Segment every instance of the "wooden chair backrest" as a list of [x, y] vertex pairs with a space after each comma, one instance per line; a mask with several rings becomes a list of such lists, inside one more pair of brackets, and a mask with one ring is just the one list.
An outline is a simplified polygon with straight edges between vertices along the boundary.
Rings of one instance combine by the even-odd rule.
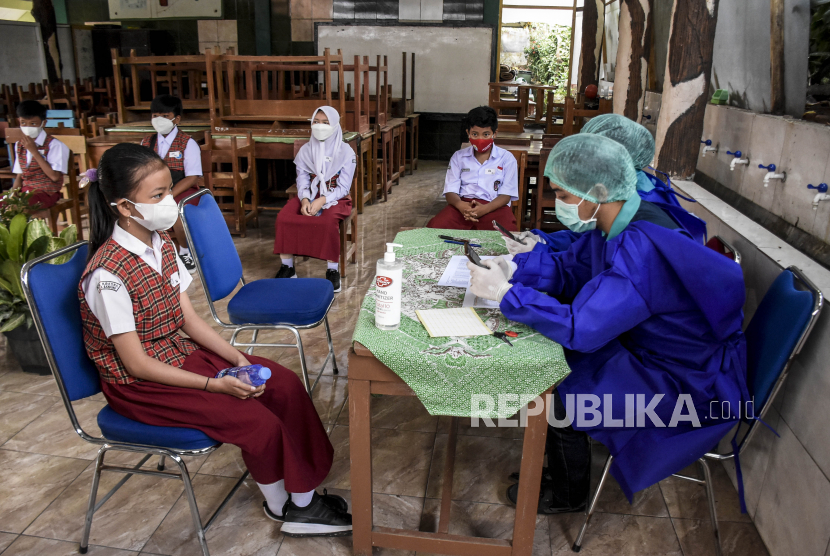
[[525, 177], [527, 162], [527, 151], [523, 150], [507, 150], [516, 158], [517, 164], [518, 192], [518, 199], [512, 206], [514, 217], [520, 230], [521, 230], [523, 218], [527, 203], [526, 196], [527, 188], [525, 182]]

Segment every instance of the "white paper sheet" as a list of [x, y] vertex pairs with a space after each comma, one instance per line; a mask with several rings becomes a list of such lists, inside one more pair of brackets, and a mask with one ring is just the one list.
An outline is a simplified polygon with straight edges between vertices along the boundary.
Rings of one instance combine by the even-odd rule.
[[[467, 257], [462, 255], [456, 255], [451, 258], [447, 266], [438, 283], [439, 286], [468, 288], [470, 280], [470, 272], [466, 265], [468, 261]], [[481, 260], [486, 260], [495, 258], [495, 256], [480, 256]]]

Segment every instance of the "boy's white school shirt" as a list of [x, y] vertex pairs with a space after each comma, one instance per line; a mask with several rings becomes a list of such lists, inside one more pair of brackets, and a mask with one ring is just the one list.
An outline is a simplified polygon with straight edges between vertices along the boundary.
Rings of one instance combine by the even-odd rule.
[[[54, 171], [60, 172], [66, 175], [68, 168], [69, 148], [54, 136], [50, 145], [49, 153], [45, 156], [46, 160]], [[13, 168], [13, 173], [18, 174], [23, 174], [23, 169], [17, 156], [18, 142], [16, 142], [14, 150], [15, 156], [15, 160]], [[43, 128], [35, 140], [36, 146], [41, 147], [44, 145], [47, 135]], [[32, 160], [32, 154], [26, 149], [26, 167], [28, 167]]]
[[512, 201], [518, 201], [518, 183], [517, 162], [512, 153], [493, 144], [491, 156], [482, 164], [477, 161], [472, 145], [455, 152], [451, 159], [446, 176], [443, 194], [454, 193], [463, 198], [473, 198], [491, 202], [500, 195], [509, 195]]
[[[82, 283], [85, 298], [92, 312], [100, 323], [107, 337], [136, 330], [132, 301], [122, 281], [110, 272], [99, 267], [86, 277]], [[162, 262], [162, 247], [164, 243], [157, 232], [152, 233], [152, 248], [124, 230], [116, 223], [111, 238], [126, 250], [138, 256], [155, 271], [161, 274]], [[180, 292], [184, 292], [192, 282], [192, 278], [180, 258], [176, 256], [178, 270], [167, 278], [173, 286], [179, 285]], [[136, 221], [130, 225], [140, 225]]]
[[[196, 176], [202, 176], [201, 155], [200, 147], [191, 137], [187, 143], [184, 152], [179, 155], [183, 157], [183, 162], [185, 177]], [[166, 137], [157, 132], [157, 152], [160, 157], [164, 159], [179, 131], [177, 125]]]

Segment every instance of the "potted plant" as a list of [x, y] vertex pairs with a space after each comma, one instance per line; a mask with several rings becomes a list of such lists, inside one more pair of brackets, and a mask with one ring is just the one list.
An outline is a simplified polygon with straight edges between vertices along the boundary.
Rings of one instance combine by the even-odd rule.
[[[0, 217], [0, 331], [7, 337], [7, 344], [25, 372], [40, 374], [50, 374], [50, 368], [33, 322], [32, 315], [24, 296], [20, 276], [21, 268], [26, 262], [76, 242], [77, 230], [73, 224], [62, 231], [58, 237], [54, 237], [45, 221], [40, 219], [27, 220], [26, 214], [21, 212], [8, 219], [8, 227], [4, 222], [4, 218]], [[69, 255], [51, 260], [50, 264], [61, 264], [69, 259]]]

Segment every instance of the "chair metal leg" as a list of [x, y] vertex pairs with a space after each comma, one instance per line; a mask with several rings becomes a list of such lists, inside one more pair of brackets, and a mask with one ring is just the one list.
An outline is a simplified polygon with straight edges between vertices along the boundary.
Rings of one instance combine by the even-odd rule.
[[307, 366], [304, 353], [302, 342], [299, 331], [293, 330], [296, 340], [296, 345], [298, 350], [301, 367], [302, 375], [303, 382], [307, 391], [310, 397], [312, 395], [311, 386], [310, 388]]
[[590, 520], [594, 512], [598, 500], [604, 487], [608, 475], [614, 458], [610, 453], [607, 459], [596, 491], [587, 509], [585, 520], [581, 528], [577, 538], [571, 549], [575, 552], [579, 552], [581, 549], [581, 545]]
[[324, 321], [327, 337], [330, 355], [332, 359], [333, 369], [333, 374], [337, 375], [339, 372], [333, 346], [329, 323], [326, 315]]
[[88, 543], [92, 520], [95, 510], [95, 505], [101, 470], [105, 454], [107, 450], [107, 446], [103, 446], [99, 451], [96, 460], [96, 464], [92, 482], [87, 511], [85, 519], [84, 528], [79, 548], [80, 554], [86, 554], [88, 550]]
[[157, 465], [157, 470], [160, 471], [164, 471], [165, 469], [165, 456], [163, 455], [159, 457], [159, 461]]
[[[259, 331], [259, 329], [254, 329], [252, 336], [252, 340], [251, 343], [254, 344], [256, 343]], [[253, 346], [247, 349], [246, 352], [249, 356], [253, 354]]]
[[185, 494], [190, 508], [191, 515], [196, 533], [199, 542], [204, 556], [209, 556], [209, 551], [206, 540], [205, 532], [203, 527], [191, 481], [186, 465], [180, 456], [171, 457], [178, 466], [181, 473], [181, 478], [184, 485]]
[[721, 556], [722, 552], [715, 502], [713, 483], [709, 466], [705, 458], [697, 460], [701, 467], [704, 478], [709, 509], [715, 539], [716, 551], [717, 556]]

